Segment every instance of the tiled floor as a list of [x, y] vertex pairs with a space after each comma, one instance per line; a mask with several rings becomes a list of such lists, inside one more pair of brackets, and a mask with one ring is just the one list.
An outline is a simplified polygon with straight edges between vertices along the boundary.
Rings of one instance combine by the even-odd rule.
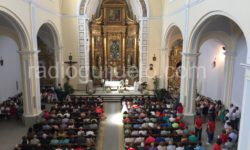
[[119, 102], [115, 102], [117, 103], [104, 103], [104, 109], [106, 118], [107, 117], [105, 121], [104, 133], [103, 150], [122, 150], [123, 146], [122, 142], [123, 144], [122, 138], [123, 140], [122, 133], [122, 116]]
[[10, 120], [0, 120], [0, 150], [13, 150], [13, 149], [15, 145], [20, 143], [21, 141], [22, 136], [23, 136], [27, 133], [28, 127], [25, 127], [23, 123], [19, 120], [18, 122], [16, 119], [12, 119]]

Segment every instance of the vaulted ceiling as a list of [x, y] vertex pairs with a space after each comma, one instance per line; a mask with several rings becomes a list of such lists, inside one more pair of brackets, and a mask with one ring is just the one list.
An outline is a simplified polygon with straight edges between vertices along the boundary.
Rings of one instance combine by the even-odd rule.
[[[62, 9], [67, 12], [70, 11], [71, 11], [71, 15], [73, 11], [75, 11], [75, 15], [84, 15], [90, 17], [88, 18], [92, 18], [92, 15], [96, 14], [100, 7], [103, 1], [104, 0], [62, 0]], [[147, 17], [148, 15], [148, 0], [125, 0], [127, 3], [130, 11], [138, 18], [143, 17]]]

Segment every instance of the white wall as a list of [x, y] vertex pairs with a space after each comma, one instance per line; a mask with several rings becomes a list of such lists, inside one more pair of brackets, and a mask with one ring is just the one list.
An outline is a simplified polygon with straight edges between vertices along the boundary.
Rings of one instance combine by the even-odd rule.
[[231, 103], [233, 103], [235, 105], [240, 107], [241, 109], [243, 96], [244, 88], [244, 81], [245, 69], [241, 66], [239, 65], [242, 63], [246, 63], [247, 49], [246, 44], [246, 40], [245, 42], [243, 35], [239, 40], [236, 46], [235, 59], [234, 66], [233, 77], [232, 88]]
[[[17, 54], [18, 48], [18, 47], [15, 41], [9, 37], [2, 35], [0, 37], [0, 57], [1, 55], [4, 61], [4, 65], [0, 67], [0, 102], [1, 102], [7, 99], [8, 97], [13, 96], [20, 92], [21, 92], [21, 83], [20, 74], [21, 76], [20, 69], [20, 60], [18, 52]], [[16, 82], [18, 82], [18, 89], [17, 91]]]
[[[216, 40], [212, 39], [205, 41], [200, 48], [199, 52], [201, 53], [201, 54], [198, 59], [198, 63], [199, 69], [198, 74], [197, 87], [198, 93], [216, 100], [220, 99], [221, 100], [223, 99], [223, 95], [224, 75], [224, 71], [225, 55], [223, 54], [222, 43]], [[216, 57], [216, 67], [213, 67], [213, 62]]]

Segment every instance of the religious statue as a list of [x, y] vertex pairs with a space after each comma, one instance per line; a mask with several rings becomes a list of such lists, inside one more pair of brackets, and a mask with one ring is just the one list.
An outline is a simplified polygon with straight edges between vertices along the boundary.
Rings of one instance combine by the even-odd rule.
[[100, 69], [102, 66], [102, 58], [100, 54], [97, 58], [97, 64]]
[[119, 56], [119, 46], [118, 41], [114, 40], [115, 41], [112, 41], [110, 48], [110, 54], [112, 59], [117, 59]]
[[132, 59], [130, 54], [128, 54], [127, 59], [127, 65], [130, 66], [131, 66], [131, 59]]

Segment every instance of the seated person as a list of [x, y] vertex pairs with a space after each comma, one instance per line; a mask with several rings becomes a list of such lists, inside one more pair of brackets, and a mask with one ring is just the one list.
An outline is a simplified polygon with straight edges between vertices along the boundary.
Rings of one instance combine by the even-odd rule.
[[193, 132], [188, 138], [188, 141], [192, 143], [196, 143], [198, 140], [198, 139]]
[[155, 142], [155, 138], [153, 136], [149, 135], [145, 140], [145, 142], [146, 144], [153, 143]]

